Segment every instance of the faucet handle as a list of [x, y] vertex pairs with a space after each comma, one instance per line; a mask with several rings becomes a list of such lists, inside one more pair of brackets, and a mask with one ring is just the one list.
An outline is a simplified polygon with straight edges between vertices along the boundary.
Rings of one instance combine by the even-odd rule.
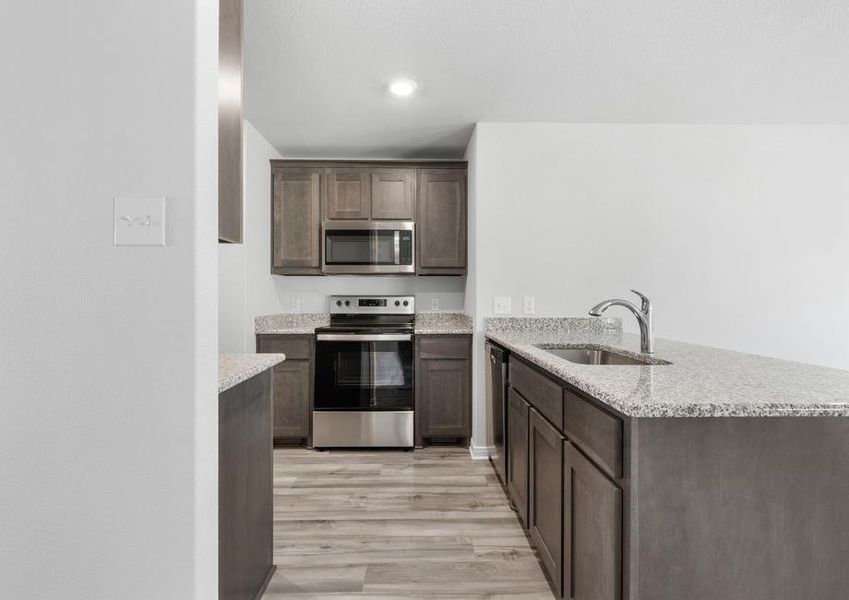
[[652, 308], [652, 304], [649, 298], [638, 290], [632, 289], [631, 291], [638, 296], [641, 300], [641, 309], [644, 314], [650, 312]]

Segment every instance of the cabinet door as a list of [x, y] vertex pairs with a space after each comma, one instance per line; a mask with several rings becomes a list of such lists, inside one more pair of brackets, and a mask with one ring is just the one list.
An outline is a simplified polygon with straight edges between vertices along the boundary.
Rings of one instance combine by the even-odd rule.
[[414, 220], [415, 178], [415, 171], [411, 169], [376, 169], [371, 172], [371, 219], [404, 220]]
[[309, 434], [310, 412], [310, 362], [301, 360], [295, 361], [284, 361], [273, 368], [273, 432], [275, 438], [307, 438]]
[[569, 443], [565, 443], [563, 520], [564, 526], [564, 558], [563, 591], [566, 596], [575, 600], [620, 600], [622, 591], [622, 491], [575, 448]]
[[371, 211], [370, 204], [370, 181], [369, 174], [365, 169], [351, 168], [329, 168], [326, 172], [326, 176], [324, 217], [331, 220], [352, 219], [366, 220], [370, 218]]
[[467, 245], [467, 221], [466, 172], [459, 169], [419, 169], [417, 174], [418, 184], [418, 191], [416, 199], [417, 211], [417, 274], [463, 274], [466, 269]]
[[531, 409], [530, 413], [529, 444], [529, 528], [531, 538], [539, 554], [540, 560], [559, 596], [562, 590], [563, 505], [563, 436], [535, 410]]
[[312, 336], [302, 335], [270, 335], [257, 337], [257, 349], [258, 353], [285, 353], [287, 359], [273, 368], [272, 390], [273, 394], [273, 434], [275, 439], [306, 439], [310, 437], [310, 426], [312, 406], [314, 350], [314, 341]]
[[470, 401], [470, 361], [466, 359], [419, 360], [418, 369], [416, 373], [418, 406], [420, 410], [417, 416], [420, 420], [420, 437], [453, 437], [468, 438], [471, 434]]
[[527, 528], [528, 522], [528, 450], [529, 404], [511, 388], [508, 388], [507, 403], [507, 434], [508, 438], [507, 447], [507, 487], [510, 498], [516, 508], [522, 524]]
[[320, 183], [321, 169], [289, 168], [274, 170], [272, 189], [273, 196], [272, 243], [272, 272], [284, 273], [320, 273]]

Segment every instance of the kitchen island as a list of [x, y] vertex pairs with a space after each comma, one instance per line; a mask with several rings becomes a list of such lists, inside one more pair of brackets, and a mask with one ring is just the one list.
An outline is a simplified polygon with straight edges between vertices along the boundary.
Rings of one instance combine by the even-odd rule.
[[272, 391], [271, 368], [286, 359], [284, 354], [222, 354], [219, 358], [219, 599], [224, 600], [252, 600], [261, 596], [274, 570], [272, 555], [273, 516]]
[[[507, 401], [507, 489], [537, 550], [555, 593], [563, 597], [614, 600], [742, 599], [751, 600], [843, 599], [849, 596], [849, 510], [849, 372], [658, 339], [653, 357], [639, 354], [639, 337], [621, 332], [615, 322], [603, 319], [493, 319], [485, 325], [487, 340], [509, 351]], [[635, 366], [578, 364], [552, 354], [549, 350], [576, 346], [607, 350], [654, 363]]]

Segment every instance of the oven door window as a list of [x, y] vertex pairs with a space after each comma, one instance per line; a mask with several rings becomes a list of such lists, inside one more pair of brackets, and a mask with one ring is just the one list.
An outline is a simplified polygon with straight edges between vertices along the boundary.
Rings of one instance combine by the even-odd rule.
[[413, 345], [411, 341], [395, 342], [385, 341], [356, 342], [352, 341], [321, 341], [316, 345], [315, 410], [411, 410], [413, 406]]
[[325, 238], [325, 263], [335, 265], [366, 265], [372, 263], [372, 232], [368, 230], [327, 230]]

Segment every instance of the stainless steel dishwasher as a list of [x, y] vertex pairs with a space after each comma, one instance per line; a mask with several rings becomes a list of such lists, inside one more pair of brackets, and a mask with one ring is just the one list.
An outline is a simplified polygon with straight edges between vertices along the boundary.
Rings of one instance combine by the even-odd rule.
[[492, 442], [490, 446], [490, 458], [503, 485], [507, 483], [506, 461], [507, 420], [506, 415], [505, 388], [507, 381], [507, 352], [491, 343], [487, 342], [485, 346], [486, 357], [486, 394], [489, 410], [490, 434]]

